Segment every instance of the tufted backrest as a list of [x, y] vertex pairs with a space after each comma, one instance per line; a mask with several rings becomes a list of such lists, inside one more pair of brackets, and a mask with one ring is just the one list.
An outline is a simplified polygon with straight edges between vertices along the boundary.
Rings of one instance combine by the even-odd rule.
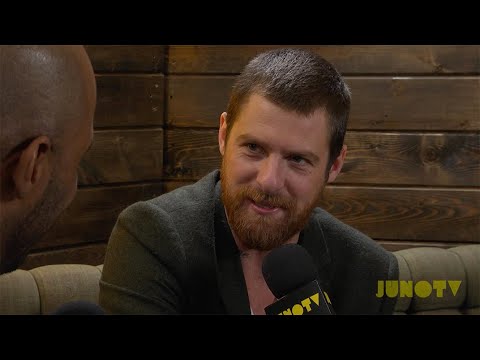
[[[420, 314], [480, 314], [480, 244], [460, 246], [448, 249], [428, 247], [411, 248], [394, 252], [399, 264], [399, 281], [408, 288], [409, 281], [414, 290], [411, 294], [402, 295], [400, 291], [395, 310], [397, 313]], [[442, 289], [438, 293], [436, 288]]]

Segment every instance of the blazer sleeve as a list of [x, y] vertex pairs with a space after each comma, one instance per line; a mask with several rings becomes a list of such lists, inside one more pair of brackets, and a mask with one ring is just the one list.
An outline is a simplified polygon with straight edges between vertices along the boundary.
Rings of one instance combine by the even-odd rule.
[[[389, 260], [389, 266], [387, 272], [386, 280], [399, 280], [399, 268], [397, 259], [392, 252], [387, 251], [386, 253]], [[380, 312], [382, 314], [388, 315], [394, 313], [395, 307], [397, 300], [397, 298], [384, 297]]]
[[185, 254], [180, 242], [167, 213], [158, 207], [146, 202], [140, 202], [130, 206], [121, 213], [113, 229], [109, 239], [100, 284], [99, 303], [109, 314], [172, 314], [181, 313], [185, 297], [181, 282], [183, 265], [185, 261]]

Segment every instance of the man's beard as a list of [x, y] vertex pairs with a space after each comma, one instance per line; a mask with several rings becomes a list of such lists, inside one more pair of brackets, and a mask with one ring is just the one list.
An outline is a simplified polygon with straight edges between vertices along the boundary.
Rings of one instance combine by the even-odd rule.
[[0, 274], [16, 270], [23, 262], [34, 244], [39, 242], [40, 238], [52, 227], [55, 221], [64, 208], [59, 184], [51, 179], [41, 200], [25, 218], [21, 222], [16, 228], [14, 232], [3, 241], [6, 241], [4, 252], [4, 259], [0, 259]]
[[[250, 185], [240, 185], [236, 191], [233, 191], [224, 159], [222, 160], [221, 175], [221, 198], [226, 210], [230, 227], [242, 245], [249, 249], [254, 249], [262, 251], [267, 251], [275, 248], [287, 242], [292, 236], [301, 231], [309, 220], [311, 212], [316, 206], [323, 192], [324, 184], [321, 185], [317, 194], [307, 206], [299, 209], [294, 199], [290, 199], [283, 196], [272, 194], [268, 194]], [[257, 203], [271, 207], [278, 207], [283, 212], [281, 218], [274, 214], [269, 215], [253, 214], [248, 208], [250, 205], [249, 199]]]

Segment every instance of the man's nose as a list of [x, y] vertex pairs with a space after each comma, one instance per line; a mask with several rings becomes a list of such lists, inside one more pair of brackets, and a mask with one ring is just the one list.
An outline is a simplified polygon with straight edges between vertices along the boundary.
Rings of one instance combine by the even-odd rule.
[[260, 166], [257, 176], [257, 182], [264, 193], [275, 194], [281, 191], [284, 185], [285, 173], [284, 175], [285, 170], [282, 161], [282, 159], [273, 155], [270, 155], [263, 160]]

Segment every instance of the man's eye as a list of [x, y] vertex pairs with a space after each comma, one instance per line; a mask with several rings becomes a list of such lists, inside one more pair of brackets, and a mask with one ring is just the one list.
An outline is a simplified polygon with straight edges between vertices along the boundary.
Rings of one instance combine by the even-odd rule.
[[299, 156], [292, 156], [291, 159], [294, 163], [298, 164], [302, 164], [307, 162], [306, 161], [303, 157]]
[[255, 152], [258, 151], [258, 146], [256, 144], [250, 143], [248, 145], [247, 143], [247, 148], [251, 151]]

